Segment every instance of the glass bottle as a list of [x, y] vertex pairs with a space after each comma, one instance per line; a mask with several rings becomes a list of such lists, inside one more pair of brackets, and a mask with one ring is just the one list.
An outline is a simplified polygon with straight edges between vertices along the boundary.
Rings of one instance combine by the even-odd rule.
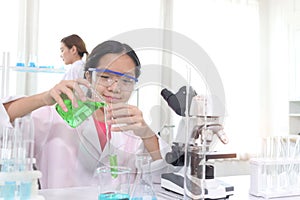
[[77, 102], [78, 106], [76, 107], [73, 106], [71, 101], [67, 96], [63, 94], [62, 97], [65, 104], [68, 110], [66, 113], [57, 103], [56, 106], [56, 110], [61, 117], [73, 128], [77, 127], [85, 120], [90, 116], [94, 113], [93, 112], [102, 107], [106, 106], [106, 104], [102, 97], [92, 88], [84, 88], [84, 86], [81, 86], [82, 90], [87, 92], [86, 93], [86, 101], [81, 100], [76, 96], [80, 96], [75, 93], [75, 97], [77, 97]]
[[150, 156], [147, 154], [137, 154], [136, 156], [137, 174], [135, 182], [133, 186], [132, 192], [131, 195], [131, 200], [157, 200], [153, 187], [152, 182], [151, 173], [150, 160]]

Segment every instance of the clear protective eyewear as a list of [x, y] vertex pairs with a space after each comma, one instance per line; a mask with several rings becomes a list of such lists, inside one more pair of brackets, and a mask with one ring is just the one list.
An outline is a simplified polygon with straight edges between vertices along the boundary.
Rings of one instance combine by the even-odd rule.
[[120, 89], [120, 90], [125, 91], [132, 91], [134, 90], [134, 86], [138, 79], [130, 75], [119, 72], [113, 71], [108, 69], [90, 68], [87, 70], [91, 72], [95, 72], [97, 73], [93, 73], [92, 76], [93, 82], [94, 82], [101, 85], [106, 87], [110, 87], [112, 85], [116, 82], [117, 82]]

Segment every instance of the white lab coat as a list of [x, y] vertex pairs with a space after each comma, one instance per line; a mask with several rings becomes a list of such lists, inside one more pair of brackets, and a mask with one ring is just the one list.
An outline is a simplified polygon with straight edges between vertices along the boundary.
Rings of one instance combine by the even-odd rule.
[[[96, 129], [92, 117], [89, 118], [78, 127], [74, 129], [68, 126], [57, 113], [54, 106], [46, 106], [35, 111], [31, 114], [34, 126], [35, 138], [35, 155], [37, 168], [42, 172], [41, 185], [43, 189], [48, 188], [73, 187], [88, 186], [97, 184], [97, 178], [94, 173], [97, 167], [107, 163], [107, 148], [102, 152]], [[135, 158], [134, 154], [145, 151], [142, 140], [130, 131], [125, 132], [112, 132], [111, 147], [111, 152], [118, 155], [118, 164], [132, 168], [135, 173]], [[151, 168], [154, 173], [154, 180], [159, 182], [160, 174], [167, 171], [172, 170], [162, 159], [151, 163]], [[163, 157], [171, 148], [159, 138], [160, 149]], [[1, 107], [0, 119], [7, 118], [6, 114]]]
[[84, 66], [85, 62], [82, 60], [78, 60], [76, 61], [69, 66], [68, 65], [68, 69], [64, 75], [62, 79], [65, 80], [74, 80], [79, 78], [83, 78], [84, 76]]

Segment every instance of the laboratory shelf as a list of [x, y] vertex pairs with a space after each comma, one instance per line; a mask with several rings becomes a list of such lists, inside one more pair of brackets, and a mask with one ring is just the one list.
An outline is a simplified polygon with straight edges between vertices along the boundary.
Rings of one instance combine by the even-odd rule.
[[10, 66], [9, 68], [15, 71], [22, 72], [28, 72], [41, 73], [39, 72], [46, 73], [65, 73], [65, 69], [63, 68], [44, 67], [31, 67], [15, 66]]

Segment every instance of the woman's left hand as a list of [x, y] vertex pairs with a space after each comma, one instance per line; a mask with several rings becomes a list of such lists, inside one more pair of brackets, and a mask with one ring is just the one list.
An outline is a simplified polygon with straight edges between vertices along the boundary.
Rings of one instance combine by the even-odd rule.
[[142, 111], [140, 110], [135, 106], [123, 103], [118, 103], [116, 104], [110, 104], [108, 108], [108, 114], [107, 119], [109, 124], [111, 125], [115, 125], [117, 126], [112, 126], [111, 131], [126, 131], [130, 130], [134, 131], [135, 134], [143, 139], [154, 136], [155, 135], [151, 129], [148, 126], [144, 120]]
[[155, 134], [146, 123], [144, 120], [142, 112], [135, 106], [122, 103], [115, 104], [110, 104], [108, 108], [108, 114], [107, 116], [108, 124], [117, 126], [112, 126], [111, 131], [126, 131], [131, 130], [138, 136], [142, 139], [144, 144], [146, 148], [150, 154], [153, 160], [157, 160], [162, 158], [159, 147], [158, 139]]

